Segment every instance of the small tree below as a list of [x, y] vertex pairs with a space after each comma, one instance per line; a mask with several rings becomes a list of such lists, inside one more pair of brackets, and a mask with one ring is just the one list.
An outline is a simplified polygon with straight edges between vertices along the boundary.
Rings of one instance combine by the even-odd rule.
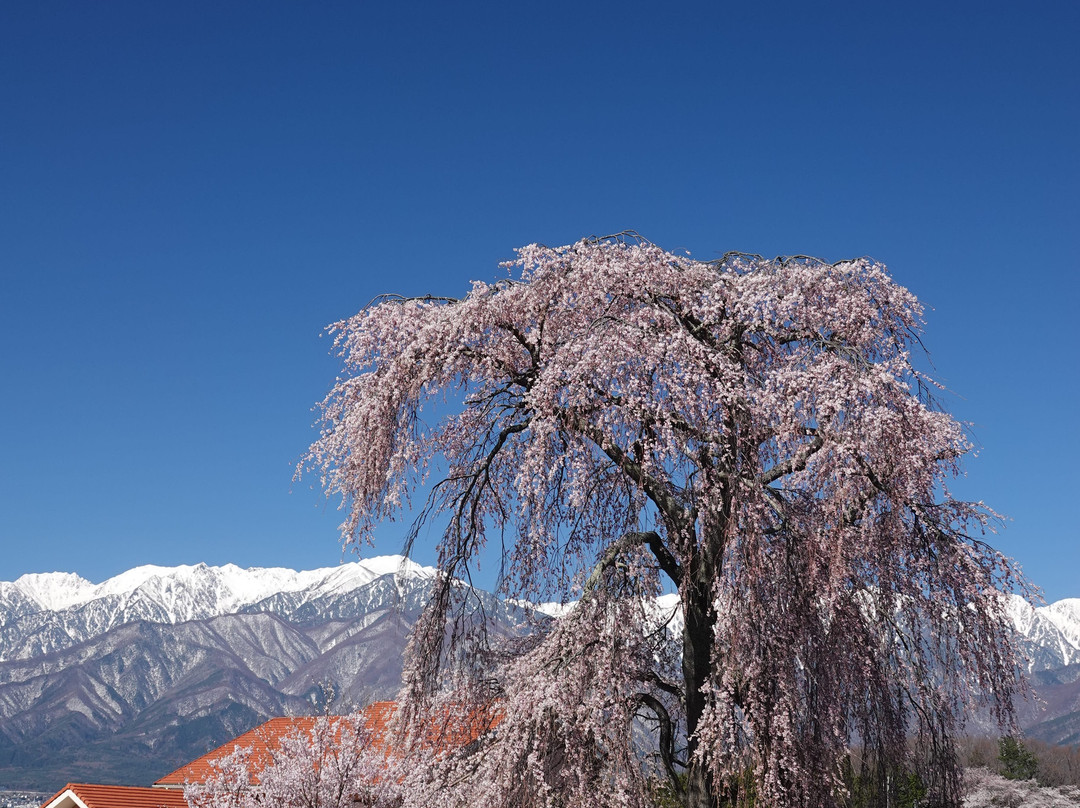
[[387, 757], [383, 740], [372, 733], [366, 715], [358, 713], [350, 716], [324, 716], [295, 720], [282, 736], [268, 735], [254, 747], [238, 746], [231, 752], [211, 762], [211, 772], [202, 782], [187, 784], [184, 794], [192, 808], [360, 808], [394, 804], [393, 779], [387, 782]]
[[1004, 736], [999, 741], [999, 760], [1002, 765], [1002, 773], [1005, 778], [1012, 780], [1027, 780], [1035, 778], [1038, 771], [1038, 762], [1036, 756], [1026, 748], [1023, 743], [1013, 736]]

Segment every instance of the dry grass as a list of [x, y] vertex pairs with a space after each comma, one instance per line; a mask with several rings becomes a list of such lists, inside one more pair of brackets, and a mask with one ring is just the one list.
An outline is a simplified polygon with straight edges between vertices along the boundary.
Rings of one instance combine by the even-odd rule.
[[[1038, 764], [1035, 780], [1039, 785], [1052, 787], [1073, 786], [1080, 786], [1080, 747], [1053, 745], [1033, 739], [1022, 739], [1023, 747], [1034, 755]], [[983, 768], [1000, 775], [1004, 773], [1004, 768], [999, 756], [998, 740], [994, 738], [972, 738], [963, 739], [959, 744], [960, 762], [967, 768]]]
[[965, 771], [963, 805], [967, 808], [1077, 808], [1080, 804], [1080, 786], [1068, 785], [1059, 787], [1041, 786], [1034, 780], [1009, 780], [984, 768], [972, 768]]

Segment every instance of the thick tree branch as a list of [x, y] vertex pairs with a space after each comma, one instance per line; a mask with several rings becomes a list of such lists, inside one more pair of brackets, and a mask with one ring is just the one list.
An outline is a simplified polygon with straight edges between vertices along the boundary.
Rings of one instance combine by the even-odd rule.
[[677, 309], [672, 298], [650, 295], [648, 299], [671, 314], [685, 332], [695, 340], [711, 348], [716, 348], [716, 340], [706, 324], [691, 314], [685, 313]]
[[689, 516], [686, 509], [670, 492], [665, 484], [645, 471], [640, 463], [631, 458], [615, 443], [607, 439], [601, 430], [579, 415], [562, 410], [558, 412], [564, 422], [570, 429], [586, 436], [618, 466], [633, 482], [637, 483], [662, 513], [674, 523], [684, 526]]
[[824, 438], [814, 430], [814, 438], [803, 453], [776, 465], [758, 477], [758, 482], [763, 485], [768, 485], [782, 477], [805, 469], [810, 458], [824, 446]]
[[659, 689], [672, 695], [679, 699], [680, 703], [684, 698], [684, 692], [682, 688], [663, 679], [654, 671], [650, 670], [644, 675], [640, 677], [640, 681], [650, 683]]
[[654, 531], [634, 532], [625, 534], [609, 546], [594, 568], [585, 584], [584, 591], [587, 595], [599, 586], [605, 571], [615, 563], [617, 559], [635, 547], [647, 545], [661, 568], [677, 586], [682, 580], [682, 570], [676, 559], [667, 548], [659, 534]]

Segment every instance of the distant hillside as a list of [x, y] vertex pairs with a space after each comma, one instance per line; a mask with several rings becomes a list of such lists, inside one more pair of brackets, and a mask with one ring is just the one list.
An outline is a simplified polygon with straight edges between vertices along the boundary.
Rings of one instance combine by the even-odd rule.
[[[0, 583], [0, 785], [52, 791], [69, 781], [88, 780], [143, 785], [273, 715], [310, 713], [324, 683], [332, 683], [343, 705], [394, 697], [399, 686], [406, 638], [429, 593], [433, 571], [396, 557], [384, 557], [334, 568], [304, 572], [221, 567], [137, 568], [96, 586], [68, 573], [26, 576], [13, 583]], [[507, 608], [485, 593], [491, 613], [500, 614], [508, 625], [520, 619], [521, 607]]]

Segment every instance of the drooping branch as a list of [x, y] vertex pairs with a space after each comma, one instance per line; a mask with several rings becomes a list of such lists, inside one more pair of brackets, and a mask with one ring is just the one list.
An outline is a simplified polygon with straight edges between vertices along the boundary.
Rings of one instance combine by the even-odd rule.
[[663, 703], [654, 696], [648, 693], [637, 693], [634, 698], [637, 702], [652, 711], [659, 723], [659, 750], [664, 767], [670, 782], [679, 794], [683, 793], [683, 787], [677, 772], [674, 767], [676, 762], [674, 754], [674, 736], [675, 724]]

